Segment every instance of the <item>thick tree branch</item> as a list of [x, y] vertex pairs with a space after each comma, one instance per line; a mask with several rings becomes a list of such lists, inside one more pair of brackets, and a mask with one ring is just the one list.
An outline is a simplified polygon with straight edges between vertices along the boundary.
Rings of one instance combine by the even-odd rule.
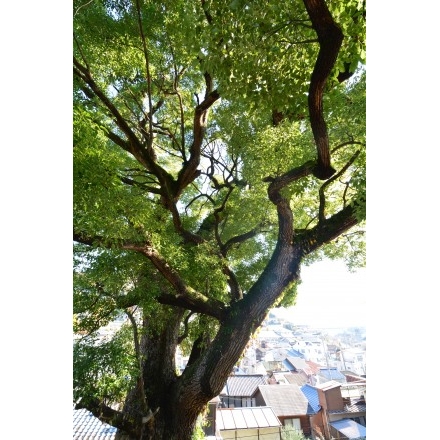
[[262, 180], [270, 183], [268, 190], [268, 195], [270, 200], [276, 205], [281, 199], [280, 191], [292, 182], [311, 174], [315, 168], [315, 164], [312, 160], [299, 167], [293, 169], [282, 175], [275, 178], [269, 176]]
[[312, 23], [312, 25], [317, 34], [320, 47], [317, 59], [311, 77], [311, 82], [309, 87], [308, 102], [310, 120], [318, 154], [318, 163], [313, 173], [317, 178], [325, 180], [334, 174], [335, 170], [331, 167], [331, 163], [328, 134], [327, 127], [323, 115], [323, 94], [326, 83], [336, 61], [343, 39], [343, 34], [340, 28], [333, 19], [324, 0], [303, 0]]
[[345, 207], [340, 211], [332, 216], [319, 222], [317, 226], [298, 235], [297, 238], [301, 243], [301, 247], [303, 251], [303, 255], [309, 254], [340, 236], [351, 228], [359, 223], [359, 220], [355, 214], [358, 207], [365, 204], [365, 200], [359, 200]]
[[[196, 312], [206, 314], [215, 318], [221, 321], [223, 319], [227, 309], [224, 303], [213, 298], [209, 298], [186, 285], [182, 278], [179, 275], [159, 254], [149, 243], [119, 242], [119, 249], [131, 250], [140, 253], [148, 258], [165, 279], [170, 283], [176, 293], [175, 294], [163, 293], [158, 297], [158, 302], [164, 304], [176, 306]], [[74, 233], [74, 241], [92, 246], [98, 244], [105, 247], [107, 243], [100, 237], [87, 237], [81, 234]]]
[[151, 245], [147, 244], [142, 246], [123, 246], [124, 249], [130, 250], [134, 250], [141, 253], [147, 257], [174, 289], [176, 294], [163, 294], [158, 298], [160, 303], [174, 305], [196, 312], [202, 312], [214, 317], [219, 320], [223, 319], [226, 308], [222, 302], [213, 298], [209, 298], [185, 284], [184, 280], [180, 276]]
[[235, 274], [229, 267], [225, 265], [223, 269], [223, 273], [228, 277], [227, 281], [230, 289], [230, 293], [231, 301], [234, 302], [242, 299], [243, 297], [243, 292], [240, 285], [238, 280]]
[[196, 178], [200, 175], [200, 171], [197, 169], [200, 163], [201, 152], [201, 148], [206, 129], [209, 110], [212, 106], [220, 97], [219, 93], [216, 90], [211, 92], [212, 84], [212, 80], [209, 74], [205, 73], [206, 92], [204, 101], [196, 107], [194, 116], [193, 137], [193, 142], [190, 149], [190, 156], [188, 161], [184, 165], [180, 171], [177, 180], [179, 189], [178, 194]]
[[255, 237], [260, 231], [260, 227], [257, 227], [252, 230], [240, 235], [230, 238], [225, 244], [221, 246], [221, 252], [224, 257], [227, 253], [234, 245], [242, 243], [251, 238]]

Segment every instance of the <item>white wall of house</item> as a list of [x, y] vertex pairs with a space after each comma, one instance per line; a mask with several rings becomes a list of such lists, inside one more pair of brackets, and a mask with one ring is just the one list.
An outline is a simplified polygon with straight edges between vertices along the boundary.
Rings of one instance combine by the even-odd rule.
[[366, 353], [364, 350], [352, 349], [345, 349], [340, 352], [340, 358], [337, 362], [337, 366], [339, 370], [344, 371], [350, 371], [358, 375], [366, 375]]
[[293, 344], [292, 348], [293, 348], [303, 354], [305, 358], [305, 360], [310, 361], [321, 364], [325, 361], [325, 349], [324, 345], [322, 341], [316, 340], [318, 341], [297, 341]]

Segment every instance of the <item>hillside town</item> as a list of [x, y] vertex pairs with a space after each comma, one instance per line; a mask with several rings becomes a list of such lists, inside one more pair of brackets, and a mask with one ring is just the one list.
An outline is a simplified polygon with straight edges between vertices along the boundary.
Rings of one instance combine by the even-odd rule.
[[[219, 396], [209, 402], [207, 413], [201, 423], [206, 440], [244, 439], [249, 440], [280, 440], [302, 438], [322, 440], [345, 439], [366, 439], [366, 339], [365, 328], [361, 327], [334, 329], [316, 329], [306, 326], [297, 326], [272, 311], [250, 341], [238, 364], [234, 368]], [[92, 420], [85, 410], [74, 410], [74, 440], [123, 438], [115, 437], [116, 429], [97, 421], [99, 429], [94, 428], [94, 437], [87, 436], [93, 425]], [[185, 368], [188, 358], [178, 351], [176, 355], [176, 365], [182, 372]], [[123, 321], [117, 321], [100, 332], [103, 338], [120, 326]], [[304, 437], [289, 437], [289, 432], [297, 432]], [[100, 435], [100, 429], [106, 434]]]

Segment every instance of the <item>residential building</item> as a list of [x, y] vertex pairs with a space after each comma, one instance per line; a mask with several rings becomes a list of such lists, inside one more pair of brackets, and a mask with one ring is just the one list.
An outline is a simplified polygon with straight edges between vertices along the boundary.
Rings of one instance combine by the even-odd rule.
[[[342, 384], [334, 380], [325, 383], [316, 385], [320, 405], [322, 410], [323, 428], [324, 438], [329, 439], [335, 438], [337, 439], [366, 437], [366, 402], [364, 396], [361, 392], [354, 393], [353, 384]], [[362, 383], [359, 391], [365, 390], [366, 384]], [[357, 431], [359, 437], [354, 437]], [[348, 396], [350, 391], [353, 397]]]
[[265, 376], [260, 374], [256, 374], [254, 375], [233, 375], [229, 376], [222, 391], [219, 396], [221, 401], [221, 407], [227, 408], [244, 407], [256, 407], [255, 394], [259, 386], [267, 383]]
[[255, 397], [257, 406], [270, 406], [284, 427], [290, 426], [302, 431], [307, 436], [311, 436], [311, 431], [310, 416], [314, 414], [314, 410], [309, 404], [307, 399], [300, 389], [298, 385], [294, 384], [288, 384], [284, 385], [259, 385]]
[[233, 439], [236, 440], [255, 440], [259, 439], [270, 440], [280, 440], [281, 436], [281, 424], [271, 407], [262, 407], [232, 408], [218, 408], [216, 412], [216, 435], [223, 440]]

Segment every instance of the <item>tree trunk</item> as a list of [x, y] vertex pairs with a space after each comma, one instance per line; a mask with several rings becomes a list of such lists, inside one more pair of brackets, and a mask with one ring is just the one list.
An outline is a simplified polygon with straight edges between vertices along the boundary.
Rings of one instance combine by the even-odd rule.
[[237, 361], [243, 352], [253, 332], [261, 324], [274, 297], [281, 294], [287, 281], [296, 278], [300, 258], [295, 257], [290, 252], [290, 261], [279, 278], [260, 282], [267, 288], [263, 295], [257, 293], [260, 301], [255, 301], [255, 296], [249, 293], [249, 299], [253, 296], [254, 300], [244, 300], [233, 305], [227, 317], [221, 324], [216, 337], [213, 342], [202, 351], [195, 345], [191, 358], [191, 362], [180, 377], [176, 372], [174, 353], [178, 344], [179, 326], [183, 317], [183, 310], [169, 307], [165, 325], [158, 329], [155, 319], [144, 319], [144, 334], [141, 342], [143, 359], [143, 377], [145, 394], [148, 407], [155, 415], [142, 426], [141, 418], [135, 416], [142, 412], [141, 394], [134, 389], [127, 400], [126, 408], [139, 423], [138, 440], [191, 440], [199, 415], [205, 411], [208, 401], [218, 395]]

